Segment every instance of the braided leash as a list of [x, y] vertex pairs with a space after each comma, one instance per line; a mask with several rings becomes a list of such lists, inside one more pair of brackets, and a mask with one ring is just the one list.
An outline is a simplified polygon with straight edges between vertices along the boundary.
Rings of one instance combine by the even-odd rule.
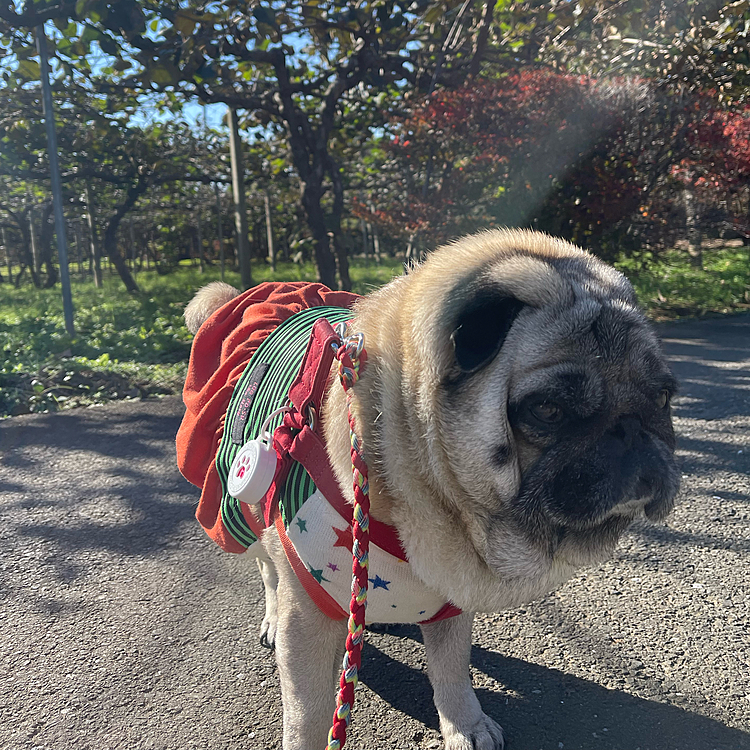
[[361, 653], [364, 636], [368, 581], [369, 521], [369, 488], [366, 465], [361, 452], [361, 444], [356, 434], [354, 418], [352, 412], [352, 388], [359, 378], [360, 369], [364, 368], [366, 356], [363, 346], [364, 340], [362, 334], [343, 339], [344, 326], [338, 331], [343, 338], [336, 354], [339, 364], [339, 376], [347, 397], [348, 420], [350, 429], [351, 454], [355, 503], [353, 513], [353, 543], [352, 594], [348, 624], [348, 633], [336, 708], [326, 750], [340, 750], [344, 746], [352, 708], [354, 703], [359, 670], [361, 666]]

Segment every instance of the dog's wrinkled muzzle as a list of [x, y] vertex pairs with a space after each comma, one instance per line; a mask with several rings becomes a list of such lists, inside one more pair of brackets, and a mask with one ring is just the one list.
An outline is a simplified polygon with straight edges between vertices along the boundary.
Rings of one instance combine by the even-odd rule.
[[645, 514], [650, 520], [662, 520], [672, 509], [679, 486], [679, 475], [672, 451], [661, 439], [642, 431], [636, 439], [627, 444], [615, 437], [606, 436], [576, 449], [566, 446], [558, 446], [547, 451], [527, 473], [513, 507], [519, 518], [535, 525], [546, 522], [554, 526], [581, 529], [592, 528], [610, 516], [636, 517]]

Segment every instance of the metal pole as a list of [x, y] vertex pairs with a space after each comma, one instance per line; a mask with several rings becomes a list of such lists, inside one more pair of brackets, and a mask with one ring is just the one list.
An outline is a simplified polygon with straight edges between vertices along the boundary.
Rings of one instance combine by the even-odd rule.
[[32, 205], [29, 210], [29, 233], [32, 255], [34, 273], [39, 274], [41, 269], [41, 263], [39, 249], [34, 222], [34, 206]]
[[47, 136], [56, 232], [66, 331], [71, 337], [75, 336], [72, 299], [68, 263], [65, 227], [62, 206], [62, 195], [53, 107], [49, 75], [49, 69], [47, 53], [47, 41], [43, 25], [38, 25], [36, 31], [37, 47], [40, 59], [42, 89], [45, 121]]
[[247, 216], [245, 198], [245, 176], [242, 157], [242, 145], [239, 130], [237, 114], [235, 109], [230, 108], [229, 113], [230, 135], [230, 151], [234, 205], [234, 212], [236, 236], [237, 257], [240, 269], [242, 290], [248, 290], [252, 285], [252, 277], [248, 239]]
[[96, 222], [94, 212], [93, 198], [90, 184], [90, 180], [86, 179], [85, 184], [85, 189], [87, 209], [87, 218], [90, 235], [91, 265], [93, 272], [95, 287], [99, 289], [102, 285], [101, 255], [99, 243], [96, 230]]
[[272, 271], [276, 270], [274, 241], [270, 205], [270, 200], [267, 191], [264, 195], [265, 215], [267, 237], [268, 255]]
[[75, 242], [77, 263], [78, 267], [79, 278], [83, 278], [83, 253], [81, 244], [80, 227], [80, 218], [77, 218], [73, 224], [73, 233]]
[[196, 212], [196, 220], [197, 242], [198, 256], [200, 272], [204, 274], [204, 261], [202, 239], [202, 226], [200, 214], [200, 204], [199, 202]]
[[224, 243], [223, 239], [222, 216], [220, 192], [218, 183], [214, 183], [217, 213], [217, 228], [220, 254], [221, 274], [221, 280], [224, 281], [225, 267]]
[[131, 215], [129, 218], [129, 232], [130, 238], [131, 260], [131, 268], [134, 276], [136, 273], [136, 246], [135, 242], [133, 220]]
[[5, 225], [2, 228], [2, 238], [5, 255], [10, 283], [13, 283], [13, 278], [11, 257], [10, 250], [8, 245]]

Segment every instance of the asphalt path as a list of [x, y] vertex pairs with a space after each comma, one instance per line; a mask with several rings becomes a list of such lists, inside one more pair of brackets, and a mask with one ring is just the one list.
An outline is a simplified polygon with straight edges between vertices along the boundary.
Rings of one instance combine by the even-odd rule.
[[[257, 643], [263, 610], [261, 582], [252, 561], [222, 552], [207, 539], [192, 517], [199, 493], [175, 469], [173, 439], [183, 410], [179, 398], [171, 397], [44, 415], [23, 416], [0, 422], [0, 748], [7, 750], [221, 749], [264, 750], [280, 748], [281, 711], [278, 676], [272, 656]], [[503, 614], [478, 616], [474, 635], [473, 680], [484, 709], [505, 727], [509, 750], [750, 750], [750, 436], [750, 316], [672, 324], [659, 328], [683, 390], [675, 406], [684, 484], [677, 509], [666, 525], [634, 527], [610, 562], [585, 572], [539, 602]], [[441, 747], [418, 628], [403, 626], [390, 633], [368, 633], [349, 748], [406, 750]]]

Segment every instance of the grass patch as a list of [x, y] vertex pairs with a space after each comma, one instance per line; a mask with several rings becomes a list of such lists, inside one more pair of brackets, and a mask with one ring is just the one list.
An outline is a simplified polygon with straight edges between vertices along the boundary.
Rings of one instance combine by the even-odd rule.
[[[184, 379], [192, 336], [183, 325], [182, 310], [197, 288], [220, 277], [218, 269], [210, 268], [204, 274], [188, 263], [173, 273], [161, 276], [154, 271], [137, 274], [142, 293], [137, 296], [128, 295], [118, 277], [106, 275], [103, 288], [97, 290], [90, 281], [73, 278], [76, 336], [73, 340], [65, 333], [60, 289], [38, 290], [28, 285], [17, 290], [6, 284], [0, 285], [0, 417], [31, 412], [44, 412], [120, 399], [179, 393]], [[703, 269], [692, 268], [684, 252], [668, 252], [656, 258], [646, 252], [615, 264], [634, 282], [640, 301], [654, 319], [662, 319], [750, 309], [750, 247], [706, 250]], [[354, 291], [363, 295], [401, 273], [401, 262], [392, 260], [377, 266], [353, 258], [351, 272]], [[253, 267], [255, 282], [274, 280], [314, 280], [314, 265], [281, 263], [273, 274], [265, 264]], [[239, 274], [227, 272], [225, 281], [239, 286]]]
[[[171, 274], [161, 276], [154, 271], [139, 273], [137, 279], [142, 294], [134, 296], [128, 294], [118, 277], [106, 274], [102, 288], [96, 289], [89, 280], [71, 279], [75, 315], [76, 337], [72, 340], [65, 331], [60, 287], [42, 291], [26, 285], [17, 290], [7, 284], [0, 285], [0, 417], [36, 412], [45, 412], [120, 399], [179, 393], [185, 376], [192, 337], [185, 327], [182, 317], [183, 308], [198, 288], [220, 277], [219, 269], [209, 268], [204, 274], [187, 263]], [[394, 261], [377, 266], [354, 259], [351, 270], [354, 291], [363, 294], [383, 284], [401, 272], [401, 263]], [[274, 273], [265, 264], [252, 268], [256, 283], [273, 280], [314, 280], [315, 270], [313, 264], [280, 263]], [[239, 274], [227, 271], [225, 281], [239, 286]]]
[[725, 314], [750, 309], [750, 247], [705, 250], [703, 256], [703, 268], [697, 268], [691, 265], [685, 252], [679, 251], [668, 251], [655, 258], [647, 252], [620, 261], [615, 264], [633, 283], [640, 302], [653, 320], [662, 320], [705, 315], [711, 313]]

